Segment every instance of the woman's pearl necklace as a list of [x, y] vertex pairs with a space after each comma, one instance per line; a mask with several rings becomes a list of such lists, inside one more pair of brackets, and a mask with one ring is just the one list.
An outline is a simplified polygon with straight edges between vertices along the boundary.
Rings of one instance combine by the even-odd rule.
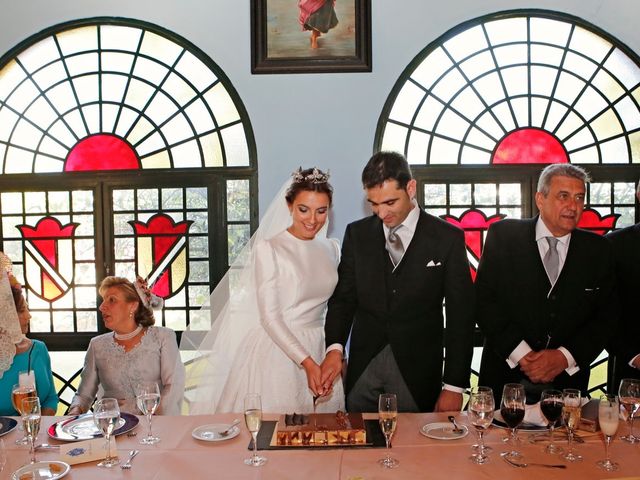
[[114, 336], [117, 340], [122, 341], [126, 341], [131, 339], [138, 335], [141, 331], [142, 331], [143, 327], [142, 325], [138, 325], [136, 329], [129, 333], [125, 334], [118, 334], [118, 333], [114, 331]]

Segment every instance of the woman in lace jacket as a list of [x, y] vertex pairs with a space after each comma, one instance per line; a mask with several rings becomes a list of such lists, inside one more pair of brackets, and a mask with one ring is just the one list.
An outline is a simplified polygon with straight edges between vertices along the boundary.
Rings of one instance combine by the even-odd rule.
[[105, 326], [112, 332], [92, 338], [87, 351], [80, 385], [70, 407], [69, 414], [85, 413], [91, 406], [96, 396], [116, 398], [119, 402], [121, 411], [136, 414], [141, 414], [136, 405], [135, 386], [142, 381], [157, 381], [161, 394], [161, 402], [156, 414], [179, 415], [184, 391], [184, 367], [180, 359], [175, 332], [169, 328], [154, 326], [155, 319], [149, 304], [149, 291], [133, 284], [129, 280], [119, 277], [106, 277], [100, 285], [99, 292], [103, 299], [100, 308]]

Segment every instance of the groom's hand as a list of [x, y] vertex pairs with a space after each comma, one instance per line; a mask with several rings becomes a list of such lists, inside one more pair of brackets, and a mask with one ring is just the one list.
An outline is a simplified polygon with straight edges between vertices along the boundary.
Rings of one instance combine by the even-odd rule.
[[342, 353], [338, 350], [331, 350], [327, 354], [320, 367], [321, 369], [321, 382], [325, 391], [330, 391], [333, 385], [334, 380], [341, 373], [342, 367]]

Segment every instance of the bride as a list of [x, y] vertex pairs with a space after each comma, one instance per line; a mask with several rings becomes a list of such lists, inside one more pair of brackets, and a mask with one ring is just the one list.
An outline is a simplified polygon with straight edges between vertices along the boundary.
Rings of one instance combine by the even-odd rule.
[[[243, 411], [244, 396], [248, 393], [261, 393], [263, 411], [277, 413], [309, 412], [313, 410], [313, 398], [317, 396], [317, 412], [333, 412], [344, 409], [344, 396], [341, 379], [337, 379], [331, 389], [323, 390], [319, 365], [324, 357], [324, 320], [327, 301], [337, 282], [337, 268], [340, 252], [337, 240], [326, 238], [327, 219], [332, 198], [332, 188], [328, 181], [328, 175], [315, 168], [296, 171], [275, 198], [250, 242], [237, 257], [201, 312], [212, 320], [212, 325], [197, 349], [197, 354], [188, 367], [186, 396], [191, 414]], [[196, 348], [199, 332], [194, 328], [195, 321], [182, 337], [181, 348], [185, 355]]]

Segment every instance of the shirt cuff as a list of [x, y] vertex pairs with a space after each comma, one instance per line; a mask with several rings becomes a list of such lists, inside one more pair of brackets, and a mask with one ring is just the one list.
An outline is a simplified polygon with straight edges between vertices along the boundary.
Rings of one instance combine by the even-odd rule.
[[636, 367], [635, 367], [634, 363], [640, 356], [640, 354], [634, 356], [629, 363], [629, 367], [630, 366], [633, 368], [638, 368]]
[[533, 350], [531, 348], [526, 341], [522, 340], [515, 349], [514, 349], [506, 360], [507, 363], [511, 369], [515, 368], [518, 364], [521, 358], [522, 358]]
[[577, 365], [575, 360], [571, 353], [563, 346], [557, 348], [564, 355], [568, 363], [568, 367], [564, 371], [570, 376], [571, 376], [578, 372], [581, 369]]
[[464, 394], [465, 389], [460, 387], [455, 386], [444, 383], [443, 386], [443, 390], [447, 390], [453, 392], [462, 394], [463, 392]]
[[335, 343], [330, 345], [326, 348], [325, 355], [329, 353], [329, 352], [333, 350], [337, 350], [340, 351], [341, 354], [344, 354], [344, 347], [339, 343]]

